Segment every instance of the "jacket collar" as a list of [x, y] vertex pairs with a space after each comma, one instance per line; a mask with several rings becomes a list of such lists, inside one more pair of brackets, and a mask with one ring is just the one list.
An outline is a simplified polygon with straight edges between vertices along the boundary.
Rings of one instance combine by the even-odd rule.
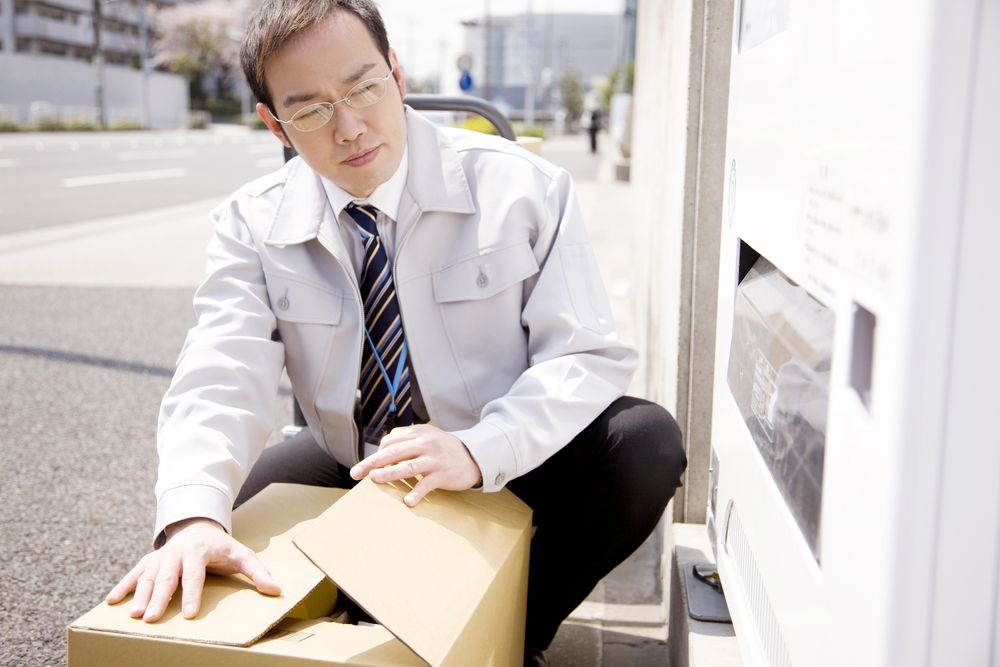
[[[405, 110], [407, 125], [407, 142], [410, 159], [410, 167], [400, 207], [400, 219], [427, 211], [440, 211], [470, 214], [476, 212], [475, 203], [458, 154], [441, 131], [425, 118], [407, 106]], [[322, 228], [332, 229], [335, 224], [331, 207], [320, 177], [299, 156], [287, 163], [284, 186], [265, 242], [270, 245], [284, 245], [302, 243], [317, 237]]]

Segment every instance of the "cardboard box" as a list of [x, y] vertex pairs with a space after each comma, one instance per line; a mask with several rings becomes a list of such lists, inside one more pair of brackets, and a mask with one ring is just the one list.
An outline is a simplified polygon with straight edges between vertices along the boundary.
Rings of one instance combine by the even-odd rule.
[[[199, 617], [189, 620], [180, 615], [181, 593], [176, 593], [161, 621], [149, 624], [129, 616], [131, 597], [112, 607], [103, 602], [68, 626], [69, 667], [200, 665], [223, 667], [324, 665], [419, 666], [511, 666], [522, 664], [531, 510], [507, 490], [497, 493], [433, 491], [412, 510], [401, 501], [409, 487], [404, 483], [378, 484], [365, 480], [350, 491], [274, 483], [234, 512], [233, 535], [256, 552], [282, 588], [280, 597], [260, 595], [243, 575], [207, 577]], [[326, 619], [290, 618], [290, 611], [330, 608], [330, 588], [321, 584], [326, 576], [382, 626], [343, 625]]]

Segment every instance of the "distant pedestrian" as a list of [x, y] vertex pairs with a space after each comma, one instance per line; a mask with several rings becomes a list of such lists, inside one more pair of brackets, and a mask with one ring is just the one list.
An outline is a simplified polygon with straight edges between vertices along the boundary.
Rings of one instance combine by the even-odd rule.
[[590, 112], [588, 131], [590, 142], [591, 153], [597, 153], [597, 136], [601, 126], [603, 116], [600, 107], [595, 107]]

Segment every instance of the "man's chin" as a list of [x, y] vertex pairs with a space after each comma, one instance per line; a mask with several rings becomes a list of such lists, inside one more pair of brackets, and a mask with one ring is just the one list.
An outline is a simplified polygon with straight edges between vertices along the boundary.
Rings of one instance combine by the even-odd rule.
[[343, 179], [331, 178], [331, 180], [347, 193], [356, 198], [365, 198], [371, 195], [378, 184], [377, 179], [359, 179], [355, 178], [350, 181], [346, 181]]

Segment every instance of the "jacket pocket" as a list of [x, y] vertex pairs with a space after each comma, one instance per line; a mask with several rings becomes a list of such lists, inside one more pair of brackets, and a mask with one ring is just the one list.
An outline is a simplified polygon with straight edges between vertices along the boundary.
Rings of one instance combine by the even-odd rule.
[[526, 242], [511, 246], [483, 251], [475, 256], [467, 258], [435, 271], [432, 277], [435, 298], [438, 303], [447, 303], [490, 298], [523, 281], [539, 271], [539, 267], [529, 244]]
[[344, 297], [339, 291], [304, 282], [294, 277], [282, 274], [267, 273], [266, 280], [271, 309], [277, 319], [287, 322], [314, 324], [338, 325], [341, 321]]
[[540, 271], [528, 242], [511, 246], [486, 250], [439, 269], [432, 274], [433, 294], [438, 304], [447, 340], [452, 350], [457, 368], [476, 415], [486, 402], [506, 392], [527, 366], [527, 351], [528, 335], [522, 324], [522, 312], [525, 298], [523, 283]]

